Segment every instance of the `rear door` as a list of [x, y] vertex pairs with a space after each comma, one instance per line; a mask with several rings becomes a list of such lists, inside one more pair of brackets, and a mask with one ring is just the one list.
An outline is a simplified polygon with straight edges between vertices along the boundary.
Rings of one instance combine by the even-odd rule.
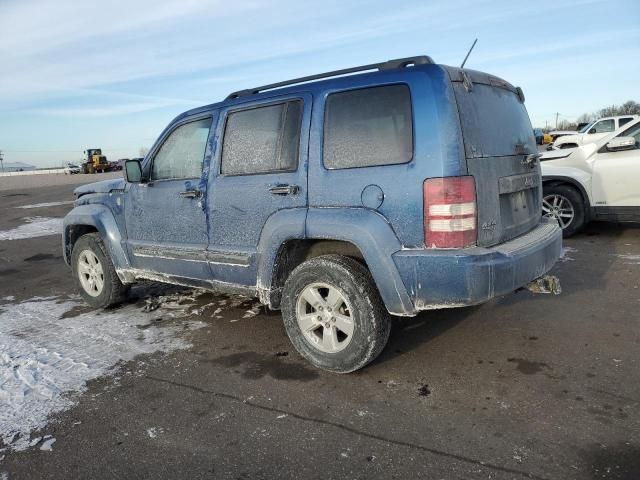
[[520, 91], [504, 80], [479, 72], [449, 68], [457, 103], [463, 136], [468, 173], [475, 177], [478, 215], [478, 246], [490, 246], [502, 243], [530, 231], [540, 222], [541, 200], [541, 189], [540, 166], [535, 157], [537, 150], [532, 128]]
[[[214, 279], [238, 285], [255, 286], [256, 280], [258, 246], [264, 226], [275, 213], [307, 208], [307, 158], [310, 116], [311, 112], [311, 96], [307, 94], [294, 94], [231, 106], [222, 110], [216, 140], [218, 146], [209, 196], [211, 230], [208, 257]], [[300, 216], [299, 235], [304, 236], [304, 216]]]

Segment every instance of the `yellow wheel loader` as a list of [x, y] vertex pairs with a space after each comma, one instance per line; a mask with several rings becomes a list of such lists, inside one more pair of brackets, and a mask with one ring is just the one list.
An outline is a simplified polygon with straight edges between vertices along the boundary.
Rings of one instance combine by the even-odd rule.
[[91, 174], [100, 172], [103, 173], [109, 169], [109, 164], [107, 160], [106, 156], [102, 155], [101, 149], [88, 149], [84, 152], [86, 156], [84, 161], [82, 165], [82, 169], [83, 173]]

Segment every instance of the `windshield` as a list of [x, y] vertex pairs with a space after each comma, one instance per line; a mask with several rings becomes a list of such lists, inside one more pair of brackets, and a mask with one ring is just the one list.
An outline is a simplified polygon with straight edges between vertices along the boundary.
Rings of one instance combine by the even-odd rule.
[[592, 127], [595, 122], [596, 121], [593, 121], [585, 126], [581, 129], [580, 129], [578, 133], [585, 133]]

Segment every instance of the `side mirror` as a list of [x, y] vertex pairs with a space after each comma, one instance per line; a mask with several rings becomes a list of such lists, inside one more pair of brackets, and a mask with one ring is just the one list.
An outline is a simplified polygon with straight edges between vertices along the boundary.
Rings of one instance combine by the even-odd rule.
[[594, 134], [596, 133], [596, 129], [595, 128], [591, 128], [588, 132], [588, 134]]
[[619, 136], [609, 141], [606, 145], [606, 149], [609, 151], [620, 151], [634, 149], [636, 148], [636, 141], [634, 137], [628, 136]]
[[125, 160], [124, 176], [127, 183], [142, 183], [142, 168], [140, 160]]

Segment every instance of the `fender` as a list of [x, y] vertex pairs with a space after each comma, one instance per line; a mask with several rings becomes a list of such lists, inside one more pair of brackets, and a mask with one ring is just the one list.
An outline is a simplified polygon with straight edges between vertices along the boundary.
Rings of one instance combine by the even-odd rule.
[[376, 211], [363, 208], [309, 208], [306, 221], [306, 238], [313, 239], [342, 240], [354, 244], [362, 253], [388, 311], [392, 314], [403, 316], [414, 315], [416, 311], [404, 285], [392, 257], [394, 253], [403, 248], [392, 228], [384, 217]]
[[280, 246], [287, 240], [301, 239], [305, 239], [305, 222], [308, 208], [304, 207], [280, 210], [272, 214], [265, 223], [262, 230], [257, 250], [259, 252], [257, 266], [257, 288], [260, 298], [263, 303], [268, 304], [269, 293], [272, 287], [273, 271]]
[[591, 174], [580, 168], [568, 166], [563, 166], [543, 164], [542, 167], [542, 180], [543, 184], [553, 181], [567, 183], [573, 185], [580, 190], [587, 203], [587, 208], [590, 208], [592, 201], [590, 194], [591, 190]]
[[123, 248], [121, 234], [113, 214], [109, 208], [102, 204], [84, 204], [76, 207], [65, 216], [63, 224], [63, 252], [66, 264], [70, 264], [70, 259], [71, 253], [68, 248], [71, 240], [70, 232], [73, 226], [90, 226], [96, 229], [109, 252], [113, 263], [116, 270], [131, 268], [127, 254]]

